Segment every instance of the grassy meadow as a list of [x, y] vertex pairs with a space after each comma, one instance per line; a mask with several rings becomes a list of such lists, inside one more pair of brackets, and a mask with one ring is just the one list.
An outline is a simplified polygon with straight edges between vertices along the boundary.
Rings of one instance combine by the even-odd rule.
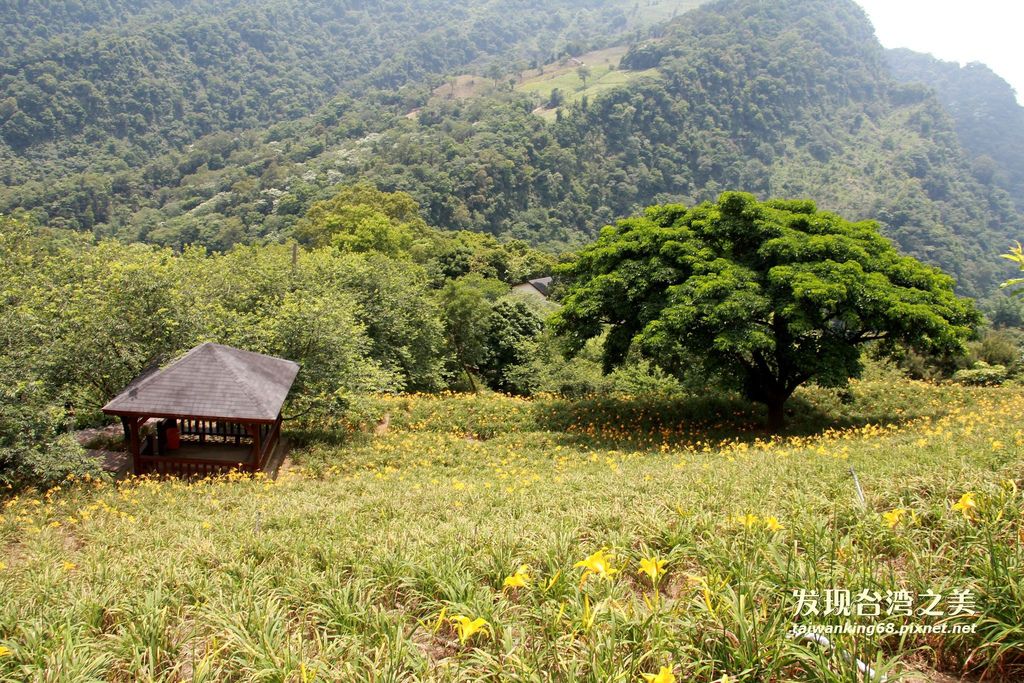
[[[658, 74], [657, 68], [643, 71], [628, 71], [618, 69], [619, 62], [628, 50], [624, 45], [591, 52], [578, 56], [579, 61], [587, 66], [591, 72], [585, 83], [579, 74], [579, 64], [570, 60], [546, 65], [542, 70], [528, 73], [524, 79], [516, 85], [516, 90], [537, 96], [541, 102], [546, 103], [550, 98], [553, 90], [558, 89], [563, 93], [566, 105], [579, 101], [584, 97], [594, 97], [603, 92], [619, 87], [644, 76], [654, 76]], [[556, 110], [541, 106], [536, 113], [545, 118], [554, 120]]]
[[[760, 417], [740, 403], [604, 397], [577, 401], [480, 396], [407, 396], [359, 399], [346, 419], [291, 428], [296, 450], [276, 481], [238, 477], [193, 482], [134, 480], [117, 483], [72, 481], [47, 493], [7, 499], [0, 520], [0, 681], [657, 681], [858, 681], [857, 659], [871, 666], [878, 680], [930, 680], [936, 670], [1006, 681], [1024, 677], [1024, 494], [1024, 390], [939, 386], [880, 378], [855, 383], [849, 396], [814, 389], [798, 394], [789, 434], [771, 439], [756, 428]], [[975, 633], [833, 635], [834, 650], [786, 635], [794, 622], [836, 623], [857, 617], [796, 618], [792, 591], [838, 589], [945, 594], [968, 588], [977, 599], [973, 617], [889, 617], [898, 624], [970, 622]], [[865, 504], [857, 496], [850, 468], [858, 474]]]

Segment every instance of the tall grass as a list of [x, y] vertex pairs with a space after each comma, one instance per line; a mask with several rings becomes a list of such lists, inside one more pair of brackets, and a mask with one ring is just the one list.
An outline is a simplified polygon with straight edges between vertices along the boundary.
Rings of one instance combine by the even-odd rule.
[[[845, 402], [828, 392], [804, 392], [787, 435], [771, 438], [759, 429], [758, 414], [730, 401], [695, 406], [665, 399], [524, 400], [501, 397], [401, 397], [366, 399], [345, 419], [303, 427], [301, 449], [277, 481], [236, 477], [196, 482], [141, 480], [122, 482], [70, 481], [59, 490], [7, 500], [0, 518], [0, 676], [3, 680], [314, 681], [635, 681], [668, 666], [679, 681], [765, 680], [856, 681], [858, 659], [893, 681], [915, 666], [984, 675], [992, 680], [1024, 677], [1022, 577], [1024, 394], [1013, 389], [971, 389], [865, 382]], [[786, 636], [796, 618], [792, 590], [974, 591], [977, 616], [898, 618], [897, 623], [975, 623], [975, 634], [830, 635], [834, 649]], [[590, 574], [577, 564], [604, 549], [610, 575]], [[486, 627], [461, 639], [455, 617], [486, 620]], [[661, 559], [665, 571], [652, 581], [640, 562]], [[860, 505], [849, 468], [856, 470], [866, 498]], [[504, 585], [525, 564], [525, 585]], [[821, 617], [814, 623], [840, 623], [843, 617]], [[974, 506], [955, 507], [970, 492]], [[387, 433], [375, 426], [389, 414]]]

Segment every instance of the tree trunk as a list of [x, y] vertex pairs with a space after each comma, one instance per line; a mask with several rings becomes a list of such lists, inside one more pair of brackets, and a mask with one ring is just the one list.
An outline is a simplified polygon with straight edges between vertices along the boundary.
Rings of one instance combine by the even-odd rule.
[[768, 429], [773, 432], [781, 431], [785, 425], [785, 417], [784, 410], [786, 399], [773, 397], [766, 401], [768, 412]]
[[474, 394], [479, 392], [477, 385], [471, 372], [468, 366], [464, 363], [461, 364], [466, 377], [469, 381], [471, 389]]

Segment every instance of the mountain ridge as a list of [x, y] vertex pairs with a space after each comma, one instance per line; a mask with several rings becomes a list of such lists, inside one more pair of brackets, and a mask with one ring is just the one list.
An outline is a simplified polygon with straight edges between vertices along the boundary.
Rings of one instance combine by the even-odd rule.
[[529, 63], [511, 58], [482, 78], [493, 84], [470, 100], [438, 97], [443, 76], [411, 81], [401, 92], [392, 87], [339, 96], [305, 116], [264, 127], [201, 137], [184, 150], [146, 159], [142, 168], [123, 163], [111, 173], [73, 176], [62, 184], [28, 183], [6, 189], [0, 207], [24, 206], [52, 224], [176, 246], [196, 241], [222, 250], [237, 242], [284, 239], [312, 202], [328, 197], [337, 184], [368, 180], [387, 190], [409, 191], [420, 202], [425, 219], [441, 228], [477, 230], [561, 248], [584, 242], [605, 224], [655, 202], [700, 202], [734, 187], [767, 196], [806, 196], [851, 218], [876, 218], [903, 250], [950, 271], [974, 295], [990, 291], [1003, 271], [997, 255], [1024, 227], [1006, 186], [985, 182], [976, 172], [977, 155], [966, 147], [955, 116], [934, 90], [900, 80], [863, 10], [851, 0], [763, 3], [744, 0], [719, 0], [658, 26], [651, 34], [631, 34], [631, 48], [618, 66], [625, 75], [657, 67], [658, 79], [623, 78], [625, 84], [560, 108], [548, 125], [533, 115], [541, 95], [513, 91]]

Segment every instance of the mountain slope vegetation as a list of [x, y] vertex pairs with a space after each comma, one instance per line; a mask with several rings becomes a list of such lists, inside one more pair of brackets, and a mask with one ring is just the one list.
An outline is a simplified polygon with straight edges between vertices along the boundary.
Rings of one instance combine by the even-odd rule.
[[367, 89], [398, 90], [403, 86], [487, 57], [536, 58], [592, 35], [610, 35], [636, 24], [640, 12], [619, 1], [540, 2], [536, 0], [466, 3], [449, 0], [360, 1], [274, 0], [85, 1], [76, 3], [4, 3], [3, 15], [18, 20], [5, 22], [0, 78], [5, 95], [0, 106], [0, 156], [5, 162], [5, 184], [59, 177], [69, 171], [107, 172], [143, 165], [148, 155], [181, 148], [204, 135], [241, 130], [305, 116], [340, 93], [358, 94]]
[[645, 204], [667, 201], [700, 202], [730, 187], [742, 187], [764, 196], [807, 196], [851, 218], [878, 218], [903, 250], [949, 270], [967, 291], [981, 292], [993, 284], [1001, 272], [991, 256], [1023, 225], [1006, 194], [975, 179], [947, 112], [926, 89], [895, 83], [865, 15], [851, 2], [818, 1], [773, 3], [731, 2], [711, 4], [676, 21], [662, 41], [636, 46], [622, 61], [622, 68], [660, 69], [660, 78], [645, 78], [569, 109], [549, 128], [531, 121], [530, 104], [508, 98], [504, 112], [494, 117], [492, 104], [450, 103], [420, 113], [418, 124], [390, 131], [345, 172], [370, 175], [385, 185], [410, 189], [429, 210], [429, 219], [444, 226], [462, 220], [499, 234], [571, 240], [575, 230], [590, 234], [616, 216], [631, 214]]
[[953, 117], [962, 144], [972, 158], [974, 176], [984, 183], [993, 183], [1007, 190], [1016, 201], [1018, 208], [1024, 207], [1024, 108], [1018, 103], [1011, 85], [982, 63], [972, 63], [962, 66], [903, 49], [888, 51], [887, 57], [894, 76], [903, 82], [924, 84], [932, 89]]
[[[876, 218], [902, 250], [953, 273], [964, 293], [984, 295], [1005, 275], [996, 257], [1024, 228], [1007, 183], [999, 184], [979, 171], [979, 145], [966, 138], [956, 110], [925, 85], [909, 83], [877, 40], [866, 16], [852, 0], [721, 1], [699, 7], [645, 33], [615, 33], [640, 24], [636, 7], [594, 0], [571, 14], [559, 5], [540, 13], [525, 0], [512, 12], [495, 0], [460, 15], [455, 3], [435, 4], [417, 19], [415, 1], [402, 4], [404, 18], [358, 39], [373, 43], [368, 50], [321, 37], [335, 25], [325, 20], [306, 33], [294, 2], [268, 0], [208, 16], [171, 4], [140, 5], [139, 14], [169, 12], [186, 33], [206, 21], [264, 25], [302, 35], [293, 42], [274, 43], [266, 55], [238, 36], [260, 58], [244, 76], [260, 75], [260, 64], [274, 64], [289, 89], [279, 106], [258, 87], [252, 105], [233, 109], [183, 97], [195, 115], [154, 114], [167, 100], [134, 122], [149, 132], [110, 138], [97, 157], [54, 152], [76, 135], [8, 151], [7, 186], [0, 194], [0, 211], [22, 206], [50, 225], [179, 247], [192, 242], [223, 250], [238, 242], [275, 241], [289, 237], [312, 205], [332, 196], [338, 184], [368, 180], [388, 191], [407, 191], [416, 198], [430, 226], [475, 230], [561, 249], [584, 243], [602, 226], [652, 203], [705, 201], [736, 187], [762, 196], [808, 197], [851, 219]], [[553, 54], [576, 54], [617, 41], [630, 43], [620, 63], [598, 66], [629, 74], [618, 88], [577, 93], [543, 117], [533, 114], [552, 94], [524, 88]], [[308, 38], [315, 57], [299, 79], [287, 73]], [[436, 20], [441, 37], [403, 40], [401, 31]], [[222, 79], [250, 64], [229, 49], [224, 67], [207, 66]], [[344, 61], [319, 72], [326, 50], [334, 50]], [[996, 170], [1010, 169], [1016, 154], [1010, 148]], [[386, 24], [381, 13], [366, 12], [363, 23]], [[125, 21], [119, 32], [156, 31]], [[400, 52], [383, 58], [378, 47], [401, 44]], [[477, 76], [452, 78], [466, 64]], [[465, 80], [474, 97], [455, 96]], [[36, 179], [16, 183], [30, 165]], [[229, 88], [216, 95], [235, 102]], [[565, 80], [584, 80], [570, 69]], [[455, 56], [444, 41], [459, 43]]]

